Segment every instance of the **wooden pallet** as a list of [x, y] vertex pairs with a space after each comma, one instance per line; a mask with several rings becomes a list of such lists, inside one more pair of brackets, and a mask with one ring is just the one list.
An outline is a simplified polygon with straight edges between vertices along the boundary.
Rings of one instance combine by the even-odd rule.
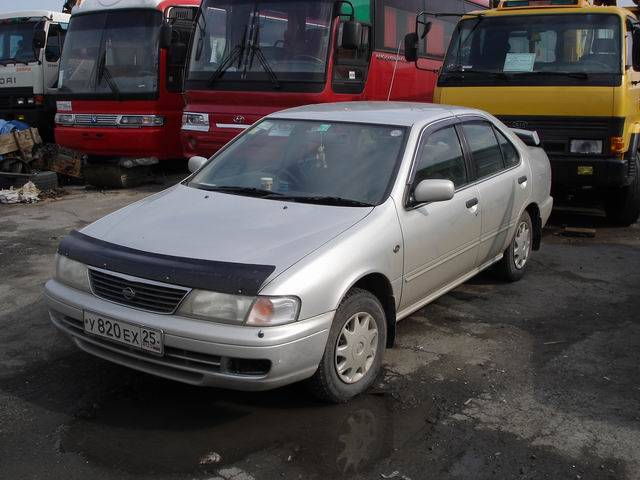
[[8, 134], [0, 135], [0, 155], [4, 155], [16, 152], [19, 152], [23, 159], [28, 161], [32, 159], [32, 153], [34, 145], [42, 143], [42, 140], [38, 131], [35, 127], [30, 129], [21, 131], [15, 131], [15, 130]]

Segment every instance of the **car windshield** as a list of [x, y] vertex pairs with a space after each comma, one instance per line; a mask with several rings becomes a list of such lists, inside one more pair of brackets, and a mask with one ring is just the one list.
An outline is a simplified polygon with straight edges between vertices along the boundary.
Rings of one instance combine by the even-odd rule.
[[404, 142], [405, 132], [404, 127], [345, 123], [268, 119], [253, 127], [224, 150], [191, 179], [189, 185], [195, 188], [271, 198], [306, 202], [360, 206], [380, 204], [384, 199], [394, 176]]
[[158, 85], [159, 32], [162, 20], [162, 13], [151, 10], [137, 12], [119, 11], [74, 16], [71, 20], [63, 51], [60, 69], [59, 91], [64, 94], [106, 94], [115, 96], [122, 95], [141, 94], [146, 95], [156, 93]]
[[32, 48], [34, 28], [37, 22], [33, 21], [17, 21], [16, 19], [9, 20], [0, 20], [0, 64], [10, 61], [25, 62], [35, 61], [34, 49]]
[[[472, 83], [478, 80], [473, 74], [496, 81], [520, 78], [532, 79], [537, 78], [540, 83], [554, 82], [565, 77], [581, 78], [587, 82], [590, 74], [619, 76], [622, 68], [622, 57], [621, 22], [619, 16], [608, 14], [545, 14], [492, 17], [479, 16], [462, 21], [454, 33], [443, 68], [443, 75], [452, 74], [457, 78], [463, 72], [467, 81]], [[492, 73], [497, 75], [486, 77]]]
[[204, 0], [195, 34], [187, 80], [203, 83], [209, 88], [215, 88], [222, 82], [229, 82], [237, 88], [247, 89], [246, 82], [264, 82], [275, 87], [281, 82], [323, 82], [325, 75], [329, 48], [330, 28], [334, 5], [334, 1], [254, 0]]

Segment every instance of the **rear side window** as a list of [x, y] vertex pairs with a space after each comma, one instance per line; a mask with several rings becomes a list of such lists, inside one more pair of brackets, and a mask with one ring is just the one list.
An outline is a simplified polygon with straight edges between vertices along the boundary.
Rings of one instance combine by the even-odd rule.
[[504, 169], [502, 153], [492, 126], [490, 123], [484, 122], [463, 123], [463, 130], [471, 151], [472, 158], [476, 171], [478, 179], [484, 178], [494, 174]]
[[463, 154], [460, 142], [454, 126], [450, 126], [437, 131], [428, 136], [423, 142], [421, 146], [418, 160], [414, 185], [425, 179], [447, 179], [452, 181], [457, 188], [467, 183], [467, 176]]
[[517, 150], [513, 144], [507, 139], [505, 135], [498, 130], [496, 130], [496, 133], [504, 159], [504, 162], [507, 168], [511, 167], [519, 163], [519, 155]]

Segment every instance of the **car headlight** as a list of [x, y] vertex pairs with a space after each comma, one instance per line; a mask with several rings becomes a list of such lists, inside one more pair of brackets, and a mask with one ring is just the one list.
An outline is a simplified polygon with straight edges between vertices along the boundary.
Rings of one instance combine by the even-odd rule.
[[570, 145], [570, 152], [580, 154], [602, 154], [603, 150], [603, 140], [571, 140]]
[[88, 292], [91, 291], [89, 283], [88, 269], [86, 265], [62, 255], [56, 254], [56, 279], [65, 284], [74, 288]]
[[16, 102], [18, 106], [19, 105], [24, 105], [25, 103], [25, 99], [23, 98], [17, 98]]
[[27, 98], [27, 104], [32, 105], [36, 104], [35, 103], [35, 98], [31, 97]]
[[299, 300], [294, 297], [253, 297], [224, 294], [216, 292], [201, 290], [193, 290], [180, 306], [177, 314], [200, 319], [240, 325], [263, 326], [274, 326], [296, 321], [299, 310]]
[[55, 115], [55, 123], [61, 125], [74, 125], [75, 121], [75, 115], [71, 114], [63, 114], [59, 113]]
[[182, 116], [182, 130], [205, 131], [205, 132], [209, 131], [209, 115], [205, 113], [184, 112]]
[[156, 115], [124, 115], [119, 118], [119, 125], [124, 126], [139, 127], [156, 126], [160, 126], [164, 125], [164, 117]]

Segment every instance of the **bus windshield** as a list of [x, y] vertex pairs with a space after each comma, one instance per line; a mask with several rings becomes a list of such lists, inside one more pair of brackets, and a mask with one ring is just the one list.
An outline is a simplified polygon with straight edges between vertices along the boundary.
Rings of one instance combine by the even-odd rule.
[[61, 61], [59, 79], [59, 93], [66, 94], [124, 96], [148, 95], [157, 93], [158, 85], [159, 32], [162, 20], [162, 13], [153, 10], [139, 11], [132, 12], [120, 11], [79, 15], [72, 18], [70, 24]]
[[33, 21], [27, 21], [17, 22], [13, 19], [9, 21], [5, 20], [0, 21], [0, 65], [14, 62], [19, 63], [24, 63], [31, 62], [36, 60], [32, 46], [34, 29], [37, 22]]
[[187, 84], [194, 88], [234, 88], [247, 90], [247, 82], [254, 82], [257, 89], [268, 89], [281, 87], [282, 82], [324, 82], [328, 59], [331, 24], [334, 2], [325, 0], [318, 1], [278, 0], [204, 0], [195, 33], [187, 80]]
[[609, 14], [547, 14], [492, 17], [480, 16], [461, 21], [455, 31], [444, 64], [440, 81], [440, 85], [459, 84], [525, 84], [529, 85], [600, 84], [619, 83], [622, 70], [622, 57], [621, 20], [618, 16]]

